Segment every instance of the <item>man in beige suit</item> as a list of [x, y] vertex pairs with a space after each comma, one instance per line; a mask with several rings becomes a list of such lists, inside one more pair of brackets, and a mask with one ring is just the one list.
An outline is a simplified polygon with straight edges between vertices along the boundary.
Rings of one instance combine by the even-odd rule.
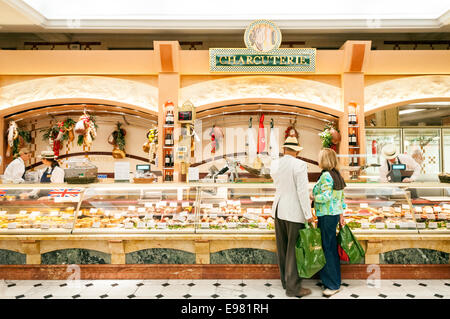
[[280, 271], [282, 286], [286, 291], [286, 295], [291, 297], [295, 296], [300, 297], [311, 294], [311, 290], [306, 288], [301, 288], [301, 279], [298, 274], [295, 251], [295, 247], [299, 234], [299, 230], [304, 228], [304, 223], [313, 221], [309, 196], [308, 187], [307, 164], [296, 157], [303, 148], [299, 146], [297, 138], [289, 136], [283, 145], [284, 152], [284, 156], [278, 160], [273, 161], [271, 165], [271, 175], [273, 179], [276, 190], [275, 198], [273, 203], [272, 214], [275, 219], [275, 227], [278, 261]]

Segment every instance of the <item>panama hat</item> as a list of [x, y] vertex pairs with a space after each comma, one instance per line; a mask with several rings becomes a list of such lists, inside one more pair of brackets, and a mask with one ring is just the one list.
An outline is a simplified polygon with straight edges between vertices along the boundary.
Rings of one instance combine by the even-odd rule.
[[391, 144], [386, 144], [382, 149], [382, 156], [387, 159], [392, 159], [397, 157], [399, 153], [397, 148], [394, 144], [390, 143]]
[[300, 151], [304, 149], [303, 148], [299, 146], [299, 144], [297, 138], [293, 136], [288, 136], [285, 141], [282, 147], [286, 147], [292, 149], [296, 151]]
[[40, 156], [39, 157], [39, 158], [46, 159], [55, 159], [56, 157], [53, 151], [42, 151]]

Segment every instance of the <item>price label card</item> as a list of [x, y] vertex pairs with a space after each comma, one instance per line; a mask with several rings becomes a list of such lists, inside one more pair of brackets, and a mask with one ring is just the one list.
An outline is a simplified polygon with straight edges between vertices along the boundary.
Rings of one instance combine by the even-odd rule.
[[415, 215], [415, 219], [421, 219], [421, 217], [422, 219], [421, 214], [415, 214], [414, 217]]
[[447, 229], [450, 229], [450, 223], [447, 223], [446, 226]]
[[190, 206], [190, 202], [184, 201], [183, 200], [182, 205], [183, 208], [188, 207]]
[[7, 213], [7, 211], [0, 211], [0, 216], [5, 216]]
[[415, 228], [416, 227], [416, 223], [412, 221], [409, 221], [408, 224], [408, 228]]
[[444, 204], [443, 207], [443, 209], [448, 210], [450, 210], [450, 205], [448, 204]]
[[410, 213], [406, 213], [404, 217], [404, 218], [408, 219], [412, 219], [413, 218], [411, 214]]
[[407, 222], [400, 222], [400, 228], [404, 229], [409, 228], [410, 224]]
[[[386, 224], [388, 229], [395, 229], [395, 224], [393, 223], [388, 223]], [[401, 228], [401, 225], [400, 226]]]
[[40, 215], [40, 212], [36, 211], [34, 211], [30, 213], [31, 218], [32, 217], [35, 217]]
[[145, 227], [145, 223], [143, 222], [138, 222], [137, 224], [137, 228], [140, 229], [146, 228]]
[[182, 217], [187, 217], [188, 216], [188, 212], [187, 211], [183, 211], [179, 214], [181, 218]]
[[414, 207], [415, 212], [420, 213], [422, 213], [422, 207], [418, 206], [416, 207]]
[[258, 214], [262, 214], [262, 208], [256, 208], [254, 211], [254, 213]]
[[64, 223], [63, 226], [64, 229], [72, 229], [72, 223]]
[[268, 224], [266, 223], [258, 223], [258, 228], [261, 229], [267, 229]]
[[135, 226], [134, 225], [132, 222], [127, 222], [129, 223], [125, 223], [125, 229], [131, 229]]
[[160, 206], [167, 206], [167, 202], [166, 201], [162, 201], [158, 204], [160, 204]]
[[219, 207], [226, 207], [227, 205], [227, 203], [225, 202], [220, 202], [219, 205]]
[[94, 222], [92, 225], [92, 228], [100, 228], [101, 224], [101, 223], [97, 221], [98, 222]]
[[234, 205], [234, 201], [232, 200], [227, 200], [226, 204], [227, 202], [227, 205]]
[[62, 219], [69, 219], [73, 217], [73, 215], [69, 214], [62, 214]]
[[47, 223], [42, 223], [41, 225], [41, 229], [49, 229], [50, 227], [51, 226]]
[[50, 214], [50, 216], [55, 217], [59, 215], [59, 211], [51, 211]]
[[234, 202], [234, 206], [241, 206], [241, 202], [242, 201], [238, 200]]
[[269, 214], [269, 216], [272, 212], [272, 209], [270, 208], [265, 208], [264, 210], [264, 214]]
[[228, 222], [227, 225], [228, 228], [236, 228], [237, 227], [237, 223], [233, 222]]
[[209, 223], [203, 222], [205, 223], [202, 223], [200, 224], [201, 228], [209, 228]]
[[377, 222], [376, 224], [375, 222], [376, 229], [384, 229], [385, 227], [385, 223], [383, 222]]
[[154, 204], [150, 202], [146, 202], [145, 205], [145, 207], [149, 208], [147, 207], [152, 207], [153, 205]]
[[98, 209], [96, 208], [91, 208], [90, 211], [90, 213], [94, 213], [93, 214], [97, 213]]
[[447, 218], [446, 214], [440, 213], [438, 215], [438, 219], [442, 220], [446, 220]]
[[146, 211], [145, 207], [142, 207], [138, 208], [138, 213], [145, 213]]
[[177, 207], [178, 206], [177, 202], [170, 202], [170, 207]]
[[395, 207], [394, 210], [396, 213], [401, 213], [401, 207]]
[[8, 229], [16, 229], [17, 227], [17, 223], [8, 223]]
[[146, 213], [145, 216], [145, 218], [150, 219], [154, 218], [153, 217], [153, 213]]
[[146, 226], [149, 228], [154, 228], [156, 223], [154, 221], [150, 221], [146, 223]]
[[216, 219], [217, 218], [217, 214], [213, 213], [214, 214], [209, 214], [209, 217], [212, 219]]
[[360, 203], [360, 208], [368, 208], [368, 206], [369, 208], [368, 203]]
[[27, 211], [25, 210], [21, 210], [20, 212], [19, 210], [19, 215], [26, 215], [27, 213]]
[[383, 208], [383, 212], [390, 212], [390, 207], [388, 207], [384, 206]]
[[430, 229], [436, 229], [438, 226], [437, 222], [429, 222], [428, 227]]
[[157, 229], [166, 229], [167, 227], [167, 223], [161, 223], [161, 222], [157, 224]]
[[136, 209], [136, 207], [134, 206], [129, 206], [128, 209], [130, 211], [135, 211]]
[[416, 223], [417, 230], [418, 229], [425, 229], [426, 228], [426, 224], [424, 223]]
[[194, 221], [195, 219], [195, 214], [189, 214], [187, 220], [190, 221]]
[[203, 203], [202, 205], [201, 203], [201, 208], [213, 209], [211, 208], [213, 208], [213, 204], [207, 203]]
[[427, 214], [427, 219], [433, 219], [431, 220], [435, 219], [435, 214]]
[[436, 213], [442, 212], [442, 208], [440, 206], [436, 206], [434, 207], [433, 208], [433, 209], [435, 213], [438, 212]]
[[434, 212], [432, 208], [430, 207], [425, 207], [424, 209], [424, 213], [427, 214], [433, 214]]
[[409, 210], [410, 208], [410, 206], [406, 204], [402, 204], [402, 209], [405, 210]]
[[251, 214], [255, 212], [255, 209], [253, 208], [247, 208], [246, 212], [250, 214]]

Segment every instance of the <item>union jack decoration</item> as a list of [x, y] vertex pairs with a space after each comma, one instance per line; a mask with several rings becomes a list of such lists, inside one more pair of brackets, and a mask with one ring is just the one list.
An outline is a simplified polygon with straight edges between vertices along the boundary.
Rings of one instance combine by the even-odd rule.
[[54, 189], [50, 191], [48, 196], [54, 198], [73, 198], [78, 197], [81, 191], [81, 189]]
[[5, 190], [1, 190], [0, 188], [0, 197], [1, 197], [6, 195], [6, 191]]

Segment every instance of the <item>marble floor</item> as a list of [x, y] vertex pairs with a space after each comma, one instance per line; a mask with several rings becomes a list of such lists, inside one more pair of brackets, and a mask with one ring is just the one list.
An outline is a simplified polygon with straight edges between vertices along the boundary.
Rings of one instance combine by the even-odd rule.
[[[252, 280], [248, 279], [240, 280], [175, 280], [166, 280], [0, 280], [0, 299], [107, 299], [236, 299], [296, 299], [296, 297], [290, 298], [286, 296], [279, 280], [270, 280], [264, 279]], [[376, 282], [369, 282], [365, 280], [343, 280], [342, 291], [329, 298], [332, 299], [450, 299], [450, 280], [380, 280]], [[303, 299], [326, 299], [322, 295], [322, 289], [319, 280], [304, 280], [304, 287], [312, 289], [312, 294]]]

